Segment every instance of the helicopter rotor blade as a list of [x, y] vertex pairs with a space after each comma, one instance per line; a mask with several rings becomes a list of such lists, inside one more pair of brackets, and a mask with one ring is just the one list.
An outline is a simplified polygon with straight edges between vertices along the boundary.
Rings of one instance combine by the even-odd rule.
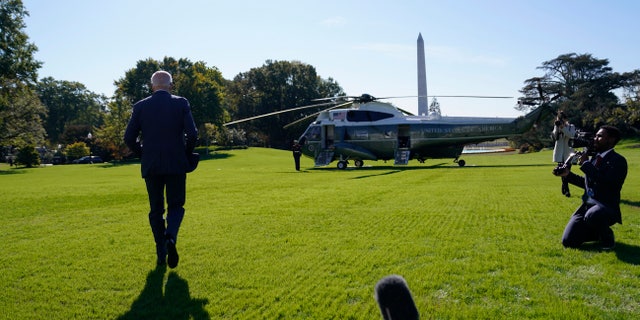
[[482, 98], [501, 99], [508, 99], [513, 98], [515, 97], [499, 96], [485, 96], [465, 95], [434, 95], [432, 96], [427, 96], [430, 97], [438, 97], [436, 98], [442, 97], [461, 98]]
[[314, 117], [323, 112], [342, 107], [344, 107], [353, 103], [352, 101], [349, 101], [344, 103], [330, 107], [312, 114], [302, 118], [294, 121], [282, 127], [286, 129], [296, 124], [304, 121], [309, 119], [310, 118]]
[[429, 97], [442, 97], [461, 98], [486, 98], [503, 99], [512, 98], [514, 97], [500, 96], [489, 96], [467, 95], [435, 95], [419, 96], [413, 95], [411, 96], [401, 96], [381, 97], [375, 98], [375, 100], [386, 99], [412, 98]]
[[418, 96], [413, 95], [411, 96], [397, 96], [383, 97], [375, 98], [375, 100], [386, 99], [394, 99], [407, 98], [411, 98], [420, 97]]
[[397, 109], [407, 115], [411, 116], [415, 116], [416, 115], [408, 111], [403, 109], [396, 106], [396, 110]]
[[337, 96], [333, 97], [322, 98], [314, 99], [310, 100], [313, 101], [330, 101], [335, 102], [344, 101], [348, 99], [352, 99], [357, 98], [354, 96]]
[[282, 110], [255, 116], [228, 122], [224, 124], [223, 125], [223, 126], [227, 126], [239, 123], [257, 119], [261, 118], [275, 115], [283, 113], [288, 112], [305, 109], [315, 107], [320, 107], [328, 105], [333, 105], [336, 103], [330, 102], [326, 102], [328, 103], [323, 103], [308, 105]]

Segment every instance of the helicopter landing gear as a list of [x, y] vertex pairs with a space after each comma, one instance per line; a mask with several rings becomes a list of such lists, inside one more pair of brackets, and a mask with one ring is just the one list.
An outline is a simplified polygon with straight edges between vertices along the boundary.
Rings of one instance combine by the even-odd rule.
[[355, 160], [354, 163], [354, 164], [357, 168], [361, 168], [362, 167], [364, 163], [363, 160], [357, 159], [359, 160]]
[[341, 170], [343, 170], [347, 168], [347, 166], [348, 162], [345, 160], [341, 160], [337, 162], [337, 168]]
[[459, 159], [456, 157], [453, 162], [458, 164], [460, 168], [461, 167], [464, 167], [466, 164], [465, 160], [461, 159]]

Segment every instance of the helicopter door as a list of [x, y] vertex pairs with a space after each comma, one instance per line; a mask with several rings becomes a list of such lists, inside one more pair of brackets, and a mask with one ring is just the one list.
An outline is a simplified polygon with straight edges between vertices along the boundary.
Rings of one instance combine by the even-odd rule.
[[410, 125], [398, 125], [397, 145], [395, 155], [395, 159], [394, 164], [399, 165], [407, 165], [410, 158], [410, 151], [409, 149], [411, 145], [410, 136]]
[[335, 126], [333, 125], [326, 125], [321, 128], [323, 128], [322, 133], [322, 140], [323, 144], [322, 145], [323, 149], [328, 149], [333, 148], [334, 144], [335, 136]]
[[333, 161], [334, 153], [333, 149], [334, 143], [335, 129], [334, 125], [328, 125], [322, 126], [321, 139], [321, 150], [318, 150], [315, 157], [315, 166], [323, 166], [327, 165]]
[[410, 129], [409, 125], [399, 125], [398, 128], [398, 133], [397, 137], [398, 141], [398, 149], [409, 149], [410, 147]]

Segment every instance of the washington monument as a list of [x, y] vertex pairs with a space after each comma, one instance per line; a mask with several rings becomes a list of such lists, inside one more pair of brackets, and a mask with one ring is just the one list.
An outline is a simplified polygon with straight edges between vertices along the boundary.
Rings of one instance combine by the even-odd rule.
[[427, 93], [426, 74], [425, 59], [424, 42], [420, 32], [417, 41], [417, 66], [418, 74], [417, 72], [418, 80], [418, 115], [423, 116], [428, 114], [428, 100]]

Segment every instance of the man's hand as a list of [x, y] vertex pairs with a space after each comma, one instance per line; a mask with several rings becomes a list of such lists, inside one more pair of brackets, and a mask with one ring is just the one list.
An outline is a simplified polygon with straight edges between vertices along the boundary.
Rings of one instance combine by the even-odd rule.
[[558, 168], [554, 169], [552, 173], [556, 176], [560, 177], [564, 177], [568, 176], [570, 172], [570, 168], [565, 167], [563, 168]]
[[578, 159], [577, 163], [578, 165], [582, 165], [584, 162], [589, 161], [589, 157], [587, 153], [588, 152], [583, 152]]

